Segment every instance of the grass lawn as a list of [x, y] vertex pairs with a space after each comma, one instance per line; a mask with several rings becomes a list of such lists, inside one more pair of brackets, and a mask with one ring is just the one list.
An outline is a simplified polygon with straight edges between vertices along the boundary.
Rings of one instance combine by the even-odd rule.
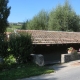
[[6, 32], [14, 32], [14, 29], [21, 29], [21, 26], [16, 25], [12, 25], [11, 28], [9, 26], [6, 30]]
[[13, 25], [10, 27], [17, 29], [21, 29], [22, 26], [18, 25]]
[[25, 78], [38, 75], [49, 73], [54, 72], [54, 70], [52, 70], [46, 67], [47, 66], [41, 67], [40, 67], [37, 65], [30, 63], [28, 64], [22, 64], [13, 66], [14, 68], [6, 70], [0, 71], [0, 80], [14, 80], [18, 79]]
[[11, 28], [7, 28], [6, 32], [13, 32], [15, 31]]

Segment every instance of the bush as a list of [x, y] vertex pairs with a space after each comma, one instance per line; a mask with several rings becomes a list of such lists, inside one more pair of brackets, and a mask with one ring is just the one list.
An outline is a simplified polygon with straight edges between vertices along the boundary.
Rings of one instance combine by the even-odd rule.
[[0, 34], [0, 56], [4, 58], [5, 57], [9, 55], [7, 48], [8, 50], [8, 43], [5, 39], [5, 35], [4, 34]]
[[32, 47], [33, 49], [32, 44], [31, 35], [27, 34], [19, 33], [21, 34], [15, 33], [14, 33], [10, 35], [9, 43], [10, 53], [13, 54], [13, 57], [14, 55], [18, 63], [23, 63], [27, 62], [27, 60], [29, 56], [32, 52]]
[[7, 56], [9, 57], [4, 58], [5, 65], [6, 64], [10, 65], [16, 63], [16, 60], [14, 56], [12, 55]]

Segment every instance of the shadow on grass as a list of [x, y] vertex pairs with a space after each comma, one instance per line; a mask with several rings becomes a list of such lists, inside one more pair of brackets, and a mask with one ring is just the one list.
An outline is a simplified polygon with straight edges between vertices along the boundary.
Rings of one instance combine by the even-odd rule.
[[53, 72], [54, 71], [50, 69], [45, 67], [46, 66], [40, 67], [39, 66], [32, 63], [30, 64], [31, 63], [27, 64], [14, 65], [14, 69], [12, 66], [12, 69], [9, 70], [8, 68], [8, 70], [0, 71], [0, 80], [15, 80], [20, 78], [20, 79], [29, 77], [34, 76], [35, 76], [39, 75]]

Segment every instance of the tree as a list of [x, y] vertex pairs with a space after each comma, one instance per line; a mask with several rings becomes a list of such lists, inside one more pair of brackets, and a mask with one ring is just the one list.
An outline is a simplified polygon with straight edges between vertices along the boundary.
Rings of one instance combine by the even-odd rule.
[[73, 11], [73, 10], [69, 4], [67, 0], [66, 0], [65, 4], [63, 6], [59, 5], [55, 8], [57, 9], [51, 11], [49, 17], [49, 25], [48, 29], [50, 30], [54, 30], [67, 31], [79, 31], [79, 29], [80, 23], [79, 25], [80, 19], [78, 15], [77, 15], [75, 11]]
[[33, 17], [33, 19], [29, 21], [28, 28], [29, 29], [44, 30], [47, 30], [48, 28], [48, 18], [49, 20], [48, 14], [45, 10], [41, 10], [37, 15]]
[[10, 9], [12, 8], [7, 6], [7, 5], [9, 1], [7, 0], [0, 0], [0, 33], [4, 33], [7, 27], [8, 27], [8, 23], [7, 19], [10, 13]]
[[26, 27], [26, 23], [24, 22], [22, 25], [21, 29], [24, 29], [25, 31]]

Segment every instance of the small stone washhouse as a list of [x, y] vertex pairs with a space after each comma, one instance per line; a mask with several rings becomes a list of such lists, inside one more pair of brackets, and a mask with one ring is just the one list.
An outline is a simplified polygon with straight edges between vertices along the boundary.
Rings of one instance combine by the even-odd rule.
[[69, 32], [57, 31], [53, 31], [39, 30], [18, 30], [18, 32], [21, 31], [22, 32], [26, 32], [30, 34], [31, 34], [31, 35], [33, 42], [34, 49], [33, 54], [42, 54], [44, 57], [44, 61], [45, 59], [46, 64], [49, 63], [60, 63], [61, 59], [61, 54], [67, 54], [67, 49], [70, 47], [74, 47], [77, 51], [80, 47], [80, 32]]

